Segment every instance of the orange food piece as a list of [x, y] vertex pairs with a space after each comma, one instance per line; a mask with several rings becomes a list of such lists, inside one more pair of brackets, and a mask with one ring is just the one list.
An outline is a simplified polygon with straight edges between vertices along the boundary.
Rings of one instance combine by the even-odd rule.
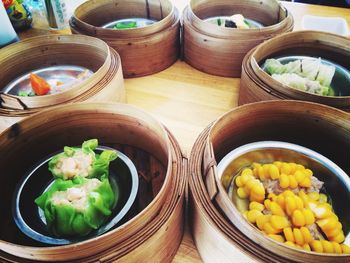
[[37, 75], [32, 73], [31, 75], [30, 73], [30, 80], [32, 88], [36, 95], [45, 95], [49, 92], [51, 87], [49, 83], [44, 80], [44, 79]]

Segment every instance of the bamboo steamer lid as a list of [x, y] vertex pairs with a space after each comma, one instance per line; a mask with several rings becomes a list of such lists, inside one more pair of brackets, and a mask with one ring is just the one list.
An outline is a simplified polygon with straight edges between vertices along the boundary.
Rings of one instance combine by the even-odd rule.
[[346, 111], [350, 111], [350, 96], [322, 96], [305, 92], [291, 88], [275, 80], [260, 67], [267, 58], [295, 55], [320, 57], [337, 63], [345, 68], [350, 68], [350, 39], [333, 34], [314, 31], [297, 31], [278, 36], [261, 44], [248, 54], [244, 59], [242, 66], [241, 86], [239, 96], [239, 105], [265, 100], [286, 99], [302, 100], [320, 103], [339, 108]]
[[219, 208], [223, 205], [223, 193], [215, 178], [217, 172], [216, 164], [231, 150], [248, 143], [267, 140], [276, 140], [294, 143], [314, 150], [331, 159], [348, 174], [350, 173], [347, 158], [343, 153], [345, 149], [350, 149], [350, 116], [345, 112], [326, 106], [314, 103], [294, 101], [268, 101], [241, 106], [224, 115], [204, 130], [197, 140], [191, 153], [189, 166], [190, 174], [189, 182], [190, 190], [190, 218], [194, 239], [200, 254], [204, 262], [232, 262], [232, 257], [241, 262], [349, 262], [350, 255], [328, 254], [322, 254], [293, 249], [276, 242], [261, 241], [261, 233], [257, 231], [250, 233], [249, 237], [242, 232], [242, 224], [232, 224], [225, 213]]
[[[143, 111], [128, 105], [107, 103], [102, 104], [94, 103], [77, 103], [70, 105], [66, 105], [43, 111], [20, 122], [0, 135], [0, 162], [4, 174], [11, 173], [11, 177], [3, 177], [3, 185], [6, 186], [1, 193], [3, 207], [5, 212], [0, 219], [4, 226], [1, 231], [0, 250], [0, 258], [9, 261], [34, 262], [34, 261], [105, 262], [115, 261], [120, 262], [133, 262], [152, 261], [156, 258], [160, 262], [169, 262], [173, 258], [182, 239], [184, 214], [184, 194], [186, 183], [185, 173], [187, 166], [187, 161], [184, 157], [174, 137], [159, 123]], [[130, 220], [102, 235], [88, 240], [70, 245], [58, 246], [44, 246], [26, 238], [16, 227], [11, 217], [11, 200], [15, 185], [29, 167], [35, 162], [48, 154], [60, 149], [65, 145], [77, 145], [87, 138], [99, 138], [99, 145], [106, 145], [119, 149], [131, 159], [137, 168], [140, 180], [139, 197], [136, 201], [134, 215]]]
[[[145, 1], [137, 0], [128, 1], [124, 0], [104, 0], [102, 1], [90, 0], [79, 6], [75, 11], [70, 21], [70, 26], [73, 33], [94, 36], [99, 38], [105, 41], [121, 55], [123, 68], [124, 77], [137, 77], [152, 74], [163, 70], [171, 65], [177, 60], [180, 46], [180, 20], [178, 11], [169, 0], [149, 0]], [[120, 19], [131, 18], [138, 17], [159, 20], [155, 23], [145, 27], [121, 30], [117, 30], [101, 27], [108, 23]]]
[[[257, 1], [257, 0], [242, 1], [228, 0], [212, 1], [192, 0], [189, 6], [185, 8], [183, 14], [184, 34], [183, 32], [184, 50], [184, 58], [187, 63], [200, 70], [210, 74], [228, 77], [239, 77], [241, 72], [241, 64], [244, 57], [248, 51], [264, 41], [284, 32], [292, 31], [294, 24], [293, 17], [278, 1], [272, 0]], [[219, 16], [229, 16], [240, 13], [248, 18], [253, 19], [267, 26], [255, 29], [236, 29], [221, 27], [207, 22], [202, 19]]]
[[81, 66], [95, 72], [89, 78], [67, 90], [58, 94], [32, 97], [23, 97], [2, 93], [0, 95], [1, 100], [0, 113], [1, 118], [0, 123], [0, 132], [11, 125], [22, 119], [34, 113], [53, 106], [58, 105], [82, 101], [102, 101], [125, 102], [125, 91], [120, 58], [117, 52], [109, 47], [106, 43], [96, 38], [87, 36], [67, 35], [52, 35], [30, 38], [2, 49], [1, 48], [0, 63], [2, 69], [0, 72], [0, 87], [4, 87], [12, 80], [35, 69], [57, 65], [68, 65]]

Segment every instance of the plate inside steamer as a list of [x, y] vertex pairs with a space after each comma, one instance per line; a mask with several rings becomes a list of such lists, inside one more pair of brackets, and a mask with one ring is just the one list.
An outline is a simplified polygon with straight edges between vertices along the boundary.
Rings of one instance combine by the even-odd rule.
[[[157, 22], [159, 22], [157, 20], [144, 18], [136, 18], [138, 17], [134, 18], [121, 19], [111, 22], [108, 23], [102, 26], [102, 28], [115, 29], [124, 29], [141, 28], [146, 27], [152, 25]], [[118, 25], [119, 25], [126, 28], [116, 28], [114, 27]]]
[[[219, 22], [222, 26], [223, 25], [225, 24], [225, 20], [231, 18], [228, 16], [217, 16], [213, 17], [210, 17], [203, 20], [205, 21], [219, 26]], [[253, 29], [262, 28], [264, 27], [264, 25], [256, 21], [251, 19], [245, 18], [245, 19], [249, 25], [249, 27]]]
[[254, 229], [259, 232], [257, 227], [250, 223], [243, 217], [242, 213], [248, 209], [249, 201], [238, 197], [237, 192], [237, 187], [234, 182], [235, 177], [238, 176], [243, 169], [251, 166], [253, 162], [264, 163], [270, 163], [276, 161], [293, 162], [301, 164], [312, 170], [317, 178], [324, 182], [324, 186], [321, 190], [329, 196], [334, 210], [343, 226], [344, 234], [346, 238], [344, 243], [350, 246], [350, 209], [347, 209], [347, 205], [350, 201], [350, 180], [347, 174], [334, 163], [323, 156], [307, 148], [294, 144], [276, 141], [262, 141], [244, 145], [237, 148], [228, 153], [219, 163], [217, 167], [219, 180], [221, 181], [233, 205], [231, 207], [237, 214], [238, 220], [246, 223], [242, 224], [250, 228], [240, 228], [242, 232], [246, 234]]
[[[53, 156], [61, 152], [56, 152], [45, 158], [33, 166], [19, 183], [16, 189], [12, 205], [13, 216], [16, 224], [22, 232], [31, 238], [42, 243], [54, 245], [61, 245], [74, 243], [86, 240], [100, 235], [116, 227], [131, 208], [138, 192], [139, 180], [136, 168], [130, 159], [126, 155], [116, 150], [118, 158], [110, 163], [109, 173], [109, 177], [111, 185], [114, 191], [119, 191], [119, 196], [116, 204], [113, 209], [112, 214], [100, 228], [83, 237], [64, 239], [66, 238], [58, 238], [49, 233], [46, 226], [46, 222], [43, 211], [35, 204], [34, 200], [44, 192], [54, 181], [52, 174], [48, 171], [48, 163]], [[95, 153], [100, 153], [104, 150], [115, 150], [111, 148], [100, 146], [95, 149]]]
[[65, 91], [69, 89], [74, 85], [85, 80], [94, 73], [90, 70], [84, 67], [69, 65], [56, 65], [28, 72], [12, 81], [3, 89], [3, 92], [7, 94], [18, 96], [20, 92], [24, 92], [29, 94], [32, 90], [29, 74], [33, 73], [43, 78], [52, 87], [48, 94], [56, 94]]
[[[335, 73], [332, 80], [331, 85], [331, 87], [334, 91], [334, 96], [350, 96], [350, 71], [344, 67], [336, 63], [326, 59], [321, 58], [321, 63], [328, 65], [331, 65], [335, 67]], [[283, 64], [286, 64], [293, 61], [298, 60], [314, 58], [318, 59], [318, 57], [302, 56], [284, 56], [282, 57], [277, 57], [275, 58]], [[263, 70], [266, 70], [265, 63], [261, 66]]]

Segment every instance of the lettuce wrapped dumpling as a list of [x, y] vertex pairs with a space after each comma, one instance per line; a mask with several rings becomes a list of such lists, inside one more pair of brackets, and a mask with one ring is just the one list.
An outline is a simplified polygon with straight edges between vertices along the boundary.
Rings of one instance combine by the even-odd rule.
[[107, 174], [108, 176], [109, 168], [109, 163], [118, 157], [117, 156], [116, 152], [111, 150], [105, 150], [100, 154], [96, 154], [94, 151], [98, 145], [98, 139], [91, 139], [83, 143], [81, 148], [69, 147], [68, 146], [64, 147], [64, 152], [56, 155], [50, 160], [49, 165], [49, 169], [55, 178], [61, 178], [65, 180], [72, 179], [77, 176], [89, 178], [99, 178], [100, 175]]
[[89, 179], [82, 177], [76, 177], [71, 180], [64, 180], [60, 178], [56, 179], [49, 189], [36, 199], [35, 202], [44, 212], [48, 228], [51, 233], [59, 237], [84, 236], [99, 228], [111, 214], [116, 202], [118, 199], [118, 190], [114, 192], [106, 174], [99, 179], [95, 178]]

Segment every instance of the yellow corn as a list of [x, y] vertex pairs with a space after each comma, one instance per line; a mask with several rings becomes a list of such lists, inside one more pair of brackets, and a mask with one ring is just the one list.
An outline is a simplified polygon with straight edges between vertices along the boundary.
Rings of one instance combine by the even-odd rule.
[[272, 226], [270, 222], [268, 222], [264, 224], [263, 229], [266, 234], [277, 234], [282, 231], [277, 229], [276, 229]]
[[282, 193], [284, 197], [291, 196], [289, 197], [293, 197], [296, 195], [290, 190], [286, 190]]
[[296, 169], [297, 171], [304, 170], [305, 170], [305, 167], [303, 165], [299, 164], [296, 165]]
[[336, 242], [332, 241], [331, 243], [333, 247], [334, 253], [341, 254], [342, 252], [342, 250], [341, 245]]
[[285, 207], [285, 199], [283, 195], [281, 194], [277, 196], [276, 200], [277, 204], [279, 204], [280, 207], [283, 208]]
[[333, 245], [331, 244], [332, 243], [326, 240], [321, 240], [321, 243], [323, 247], [323, 252], [326, 253], [332, 253], [334, 252], [333, 247]]
[[333, 230], [336, 226], [338, 221], [334, 218], [332, 217], [328, 217], [330, 218], [326, 218], [319, 220], [316, 221], [317, 225], [322, 229], [322, 231], [326, 233], [326, 236], [329, 230]]
[[269, 222], [270, 216], [266, 215], [263, 215], [256, 218], [256, 223], [259, 229], [262, 230], [264, 229], [264, 225]]
[[280, 169], [282, 165], [282, 162], [278, 161], [276, 161], [272, 163], [276, 166], [277, 166], [278, 169]]
[[237, 187], [242, 187], [243, 185], [243, 183], [241, 181], [241, 176], [237, 176], [235, 182]]
[[240, 179], [242, 184], [245, 185], [248, 181], [252, 179], [252, 176], [246, 173], [242, 174], [244, 173], [241, 174], [241, 179]]
[[281, 216], [285, 216], [285, 214], [283, 210], [280, 205], [277, 202], [271, 201], [267, 203], [269, 207], [268, 208], [271, 212], [273, 215]]
[[295, 238], [295, 243], [301, 246], [304, 244], [304, 239], [302, 234], [300, 230], [301, 229], [295, 228], [293, 230], [294, 240]]
[[341, 231], [342, 232], [337, 235], [338, 236], [330, 237], [327, 236], [330, 241], [334, 241], [338, 243], [342, 243], [345, 239], [344, 233]]
[[289, 226], [289, 222], [286, 217], [282, 216], [274, 215], [272, 215], [270, 219], [270, 222], [272, 226], [276, 229], [281, 230], [284, 228]]
[[270, 205], [272, 201], [268, 199], [264, 200], [264, 206], [267, 208], [265, 209], [271, 210], [270, 207]]
[[293, 232], [291, 228], [292, 227], [287, 227], [283, 229], [284, 236], [286, 240], [291, 242], [294, 243], [295, 241]]
[[245, 188], [239, 187], [237, 190], [237, 195], [242, 199], [244, 199], [248, 197], [248, 195], [244, 189]]
[[308, 228], [304, 227], [302, 227], [301, 226], [300, 231], [303, 236], [304, 242], [306, 244], [310, 243], [313, 239], [310, 232]]
[[302, 182], [299, 183], [299, 186], [307, 188], [311, 187], [311, 181], [310, 177], [305, 177]]
[[297, 209], [302, 210], [304, 208], [304, 204], [303, 201], [299, 196], [295, 195], [294, 197], [296, 204]]
[[289, 216], [291, 216], [293, 212], [297, 207], [296, 203], [295, 198], [289, 196], [285, 198], [286, 206], [286, 211]]
[[309, 177], [310, 177], [314, 174], [313, 173], [310, 169], [305, 169], [303, 170], [305, 175]]
[[307, 251], [311, 251], [310, 245], [308, 244], [304, 244], [302, 247], [303, 249]]
[[327, 195], [321, 193], [320, 195], [319, 193], [319, 202], [322, 203], [327, 203], [328, 197], [327, 199]]
[[308, 225], [313, 224], [315, 222], [315, 218], [313, 212], [309, 209], [303, 209], [302, 212], [304, 216], [305, 220], [305, 224]]
[[323, 253], [323, 248], [322, 244], [320, 240], [314, 240], [310, 242], [310, 244], [312, 251], [320, 253]]
[[254, 210], [253, 209], [255, 210], [262, 211], [265, 209], [264, 205], [258, 202], [252, 201], [254, 202], [250, 202], [249, 207], [250, 210]]
[[302, 182], [304, 180], [305, 176], [305, 174], [301, 171], [299, 170], [295, 172], [294, 176], [298, 184]]
[[310, 192], [312, 193], [308, 193], [308, 196], [311, 200], [318, 201], [320, 197], [320, 194], [317, 192]]
[[345, 244], [341, 244], [340, 247], [341, 245], [342, 253], [346, 254], [350, 254], [350, 247]]
[[292, 215], [292, 222], [294, 226], [300, 227], [305, 226], [306, 222], [305, 218], [301, 210], [298, 209], [294, 210], [294, 211]]
[[243, 170], [241, 174], [241, 176], [244, 176], [245, 175], [250, 177], [254, 175], [252, 169], [248, 168], [247, 168], [243, 169]]
[[290, 167], [289, 163], [282, 163], [280, 170], [280, 172], [287, 175], [291, 174], [291, 165]]
[[276, 165], [272, 164], [269, 168], [269, 170], [270, 178], [274, 180], [277, 179], [281, 178], [280, 177], [280, 173], [278, 167]]
[[294, 243], [290, 241], [286, 241], [285, 243], [284, 241], [284, 244], [292, 247], [296, 247], [295, 243]]
[[297, 168], [297, 164], [295, 163], [289, 163], [290, 169], [290, 173], [288, 174], [294, 174], [296, 172]]
[[263, 215], [261, 211], [253, 209], [254, 210], [249, 210], [247, 214], [247, 218], [250, 223], [254, 223], [256, 222], [256, 218], [262, 215]]
[[294, 189], [298, 187], [298, 183], [296, 179], [293, 175], [290, 175], [288, 176], [289, 180], [289, 187], [293, 189]]
[[279, 179], [279, 183], [280, 187], [284, 189], [289, 187], [289, 179], [288, 175], [284, 174], [281, 174]]
[[282, 235], [272, 234], [268, 234], [269, 237], [276, 241], [284, 243], [282, 242], [285, 242], [285, 240], [283, 236]]
[[303, 201], [305, 207], [307, 207], [309, 202], [309, 199], [307, 195], [304, 191], [299, 191], [298, 195]]
[[261, 178], [259, 179], [263, 181], [264, 180], [269, 178], [266, 178], [265, 171], [263, 167], [264, 166], [260, 166], [258, 169], [258, 177]]

